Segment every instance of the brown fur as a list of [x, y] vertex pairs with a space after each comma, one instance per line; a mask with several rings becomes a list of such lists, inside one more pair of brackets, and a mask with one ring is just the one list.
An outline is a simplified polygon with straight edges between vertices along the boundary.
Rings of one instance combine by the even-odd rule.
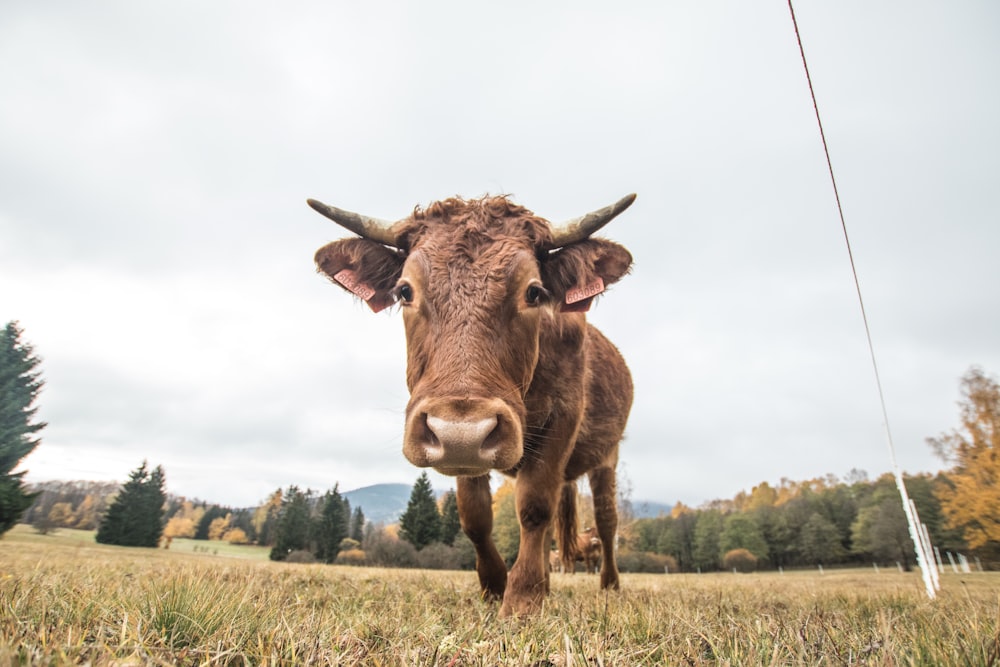
[[[390, 250], [370, 240], [348, 239], [329, 244], [317, 252], [317, 264], [329, 277], [348, 267], [375, 289], [375, 300], [404, 296], [402, 307], [407, 340], [407, 383], [411, 393], [404, 432], [404, 453], [411, 462], [458, 476], [458, 499], [461, 524], [477, 550], [477, 569], [484, 597], [503, 599], [501, 615], [537, 612], [548, 589], [549, 534], [556, 516], [562, 557], [577, 553], [575, 495], [570, 507], [565, 488], [587, 474], [594, 497], [597, 530], [602, 546], [601, 588], [619, 588], [613, 547], [617, 524], [615, 478], [618, 450], [632, 400], [632, 381], [621, 354], [578, 312], [565, 312], [566, 291], [591, 284], [598, 276], [609, 286], [627, 274], [632, 261], [627, 249], [608, 241], [590, 238], [548, 253], [552, 233], [547, 223], [503, 196], [476, 200], [447, 199], [416, 211], [395, 230], [402, 251]], [[520, 552], [509, 576], [491, 539], [492, 520], [488, 470], [497, 469], [517, 478], [515, 501], [521, 528]]]

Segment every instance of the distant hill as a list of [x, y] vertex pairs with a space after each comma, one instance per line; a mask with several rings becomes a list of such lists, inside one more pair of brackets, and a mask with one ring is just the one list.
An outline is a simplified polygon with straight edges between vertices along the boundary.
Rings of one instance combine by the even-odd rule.
[[375, 524], [389, 524], [396, 523], [408, 504], [412, 489], [411, 485], [403, 484], [377, 484], [346, 492], [342, 494], [350, 503], [353, 512], [356, 507], [361, 507], [366, 520]]
[[654, 501], [634, 500], [632, 502], [633, 511], [636, 518], [656, 518], [662, 515], [669, 516], [673, 507], [674, 506]]
[[[397, 522], [408, 505], [412, 487], [406, 484], [377, 484], [349, 491], [343, 494], [350, 502], [352, 510], [357, 507], [361, 507], [367, 521], [388, 525]], [[671, 513], [672, 505], [652, 501], [632, 500], [633, 511], [636, 518], [653, 518]]]

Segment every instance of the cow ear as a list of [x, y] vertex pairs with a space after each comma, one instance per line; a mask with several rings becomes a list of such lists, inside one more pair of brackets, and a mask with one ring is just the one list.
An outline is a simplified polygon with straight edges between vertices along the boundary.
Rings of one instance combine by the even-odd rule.
[[542, 259], [543, 283], [557, 297], [563, 312], [578, 312], [587, 311], [595, 297], [629, 272], [632, 262], [631, 253], [621, 245], [602, 239], [588, 239], [554, 251]]
[[316, 252], [315, 261], [319, 271], [323, 273], [339, 286], [365, 301], [373, 311], [377, 312], [393, 304], [394, 300], [391, 293], [399, 278], [405, 258], [402, 253], [376, 242], [360, 238], [349, 238], [329, 243]]

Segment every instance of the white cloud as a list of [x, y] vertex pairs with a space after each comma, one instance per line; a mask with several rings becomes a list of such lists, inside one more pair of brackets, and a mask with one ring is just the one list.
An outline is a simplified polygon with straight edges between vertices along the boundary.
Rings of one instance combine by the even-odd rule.
[[[24, 462], [33, 477], [122, 477], [144, 458], [166, 465], [170, 490], [221, 502], [249, 505], [290, 482], [317, 488], [416, 479], [399, 451], [404, 402], [404, 338], [398, 315], [373, 315], [313, 273], [311, 253], [342, 232], [304, 206], [308, 196], [390, 219], [443, 196], [507, 192], [543, 216], [558, 221], [638, 191], [638, 202], [606, 231], [635, 254], [635, 272], [601, 300], [591, 317], [624, 352], [636, 376], [637, 397], [622, 455], [637, 498], [698, 503], [770, 480], [888, 469], [879, 408], [847, 258], [794, 35], [786, 9], [734, 3], [540, 6], [513, 2], [500, 11], [458, 3], [424, 6], [393, 2], [346, 6], [316, 3], [279, 9], [254, 3], [81, 7], [68, 3], [4, 6], [0, 11], [0, 79], [6, 100], [0, 111], [0, 303], [4, 319], [18, 319], [44, 359], [44, 444]], [[957, 380], [971, 363], [998, 372], [995, 255], [1000, 142], [996, 10], [986, 6], [851, 2], [797, 8], [852, 239], [902, 467], [927, 471], [939, 465], [922, 440], [956, 424]]]

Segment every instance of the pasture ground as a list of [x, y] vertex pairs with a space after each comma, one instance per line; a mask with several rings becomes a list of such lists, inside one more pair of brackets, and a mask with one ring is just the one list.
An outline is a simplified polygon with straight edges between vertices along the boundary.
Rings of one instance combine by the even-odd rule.
[[282, 564], [266, 561], [266, 548], [220, 546], [217, 552], [192, 549], [198, 544], [175, 540], [170, 550], [122, 548], [94, 544], [92, 533], [63, 530], [46, 537], [21, 525], [0, 539], [0, 665], [536, 665], [1000, 665], [1000, 573], [944, 574], [941, 594], [934, 602], [926, 598], [918, 573], [868, 569], [751, 574], [624, 575], [621, 593], [599, 593], [594, 575], [553, 575], [552, 592], [541, 615], [526, 621], [496, 619], [497, 607], [480, 601], [475, 573]]

